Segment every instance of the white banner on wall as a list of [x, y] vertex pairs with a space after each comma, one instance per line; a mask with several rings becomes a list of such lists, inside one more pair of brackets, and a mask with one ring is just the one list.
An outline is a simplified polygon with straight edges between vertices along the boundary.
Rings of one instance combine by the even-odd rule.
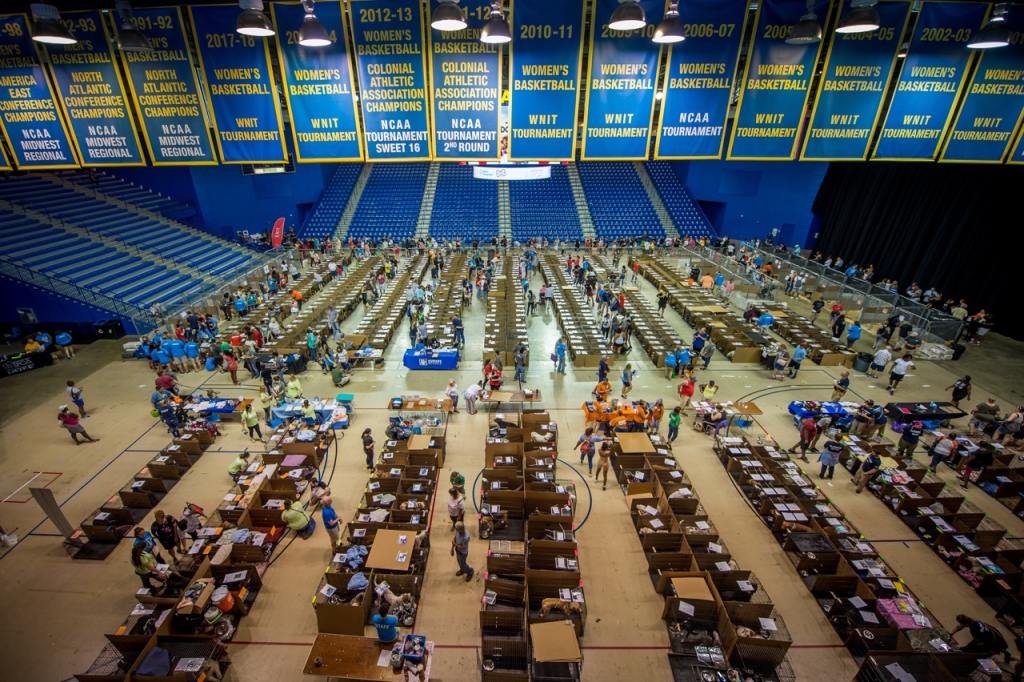
[[483, 166], [473, 166], [473, 175], [475, 179], [496, 180], [531, 180], [548, 179], [551, 175], [551, 166], [547, 165], [513, 166], [493, 166], [489, 165]]

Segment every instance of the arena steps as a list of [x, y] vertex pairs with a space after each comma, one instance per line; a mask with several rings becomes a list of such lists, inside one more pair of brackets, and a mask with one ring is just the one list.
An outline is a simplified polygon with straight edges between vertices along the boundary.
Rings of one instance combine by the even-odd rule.
[[356, 211], [369, 179], [372, 168], [371, 164], [363, 164], [354, 185], [348, 195], [342, 212], [335, 225], [333, 234], [339, 242], [346, 238]]

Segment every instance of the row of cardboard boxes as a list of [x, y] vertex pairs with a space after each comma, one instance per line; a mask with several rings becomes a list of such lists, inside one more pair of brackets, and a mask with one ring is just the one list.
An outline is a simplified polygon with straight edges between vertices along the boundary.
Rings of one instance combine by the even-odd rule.
[[578, 641], [586, 629], [587, 609], [575, 530], [576, 491], [573, 484], [557, 479], [557, 426], [544, 410], [525, 410], [520, 413], [504, 414], [492, 420], [485, 446], [485, 467], [481, 473], [479, 525], [480, 538], [489, 541], [486, 563], [485, 588], [480, 611], [481, 643], [481, 677], [483, 681], [547, 681], [581, 679], [582, 659]]
[[390, 615], [396, 615], [400, 627], [412, 629], [415, 624], [430, 548], [429, 534], [430, 518], [440, 470], [444, 463], [445, 435], [425, 437], [422, 443], [411, 439], [386, 441], [356, 509], [347, 525], [345, 534], [320, 580], [312, 599], [319, 633], [361, 636], [382, 603], [387, 603]]
[[253, 460], [214, 510], [207, 517], [202, 508], [189, 503], [189, 513], [203, 520], [174, 565], [158, 566], [163, 578], [158, 588], [142, 587], [134, 594], [138, 603], [113, 633], [107, 636], [108, 644], [87, 671], [75, 676], [81, 682], [198, 682], [205, 679], [220, 679], [230, 664], [224, 645], [237, 631], [238, 620], [248, 614], [260, 592], [271, 555], [286, 531], [281, 512], [310, 488], [306, 456], [301, 467], [289, 467], [279, 462], [290, 455], [266, 453]]
[[[871, 449], [883, 458], [883, 469], [866, 486], [948, 565], [987, 601], [997, 607], [1005, 607], [1008, 599], [1020, 604], [1024, 599], [1024, 542], [1011, 537], [1005, 527], [985, 514], [983, 510], [965, 498], [961, 491], [930, 472], [924, 465], [909, 459], [899, 462], [894, 458], [896, 447], [888, 443], [869, 443], [861, 439], [852, 445], [848, 445], [840, 455], [840, 463], [853, 474], [860, 469], [864, 449]], [[1018, 609], [1019, 614], [1024, 615], [1024, 609]]]
[[862, 659], [860, 679], [887, 679], [884, 667], [896, 664], [918, 679], [943, 680], [991, 679], [981, 672], [978, 656], [959, 652], [951, 636], [879, 555], [875, 547], [842, 515], [785, 452], [770, 444], [753, 443], [742, 437], [722, 437], [716, 440], [715, 452], [733, 480], [781, 544], [785, 554], [839, 636], [854, 656]]
[[428, 262], [424, 256], [412, 257], [403, 263], [394, 279], [387, 283], [388, 290], [382, 295], [364, 315], [354, 333], [364, 339], [373, 349], [386, 350], [394, 333], [402, 321], [408, 305], [407, 294], [410, 286], [420, 281], [427, 268]]
[[612, 467], [618, 484], [625, 494], [630, 516], [647, 559], [649, 578], [657, 593], [664, 597], [662, 617], [666, 622], [671, 645], [670, 664], [674, 671], [686, 670], [691, 676], [681, 679], [713, 679], [724, 672], [760, 675], [762, 679], [776, 679], [785, 672], [784, 659], [792, 643], [785, 624], [755, 575], [736, 563], [671, 451], [671, 446], [658, 436], [650, 436], [650, 445], [641, 452], [625, 452], [623, 441], [615, 439], [612, 445]]
[[[505, 254], [497, 263], [495, 277], [488, 294], [485, 321], [483, 349], [483, 361], [492, 360], [496, 357], [501, 359], [504, 366], [510, 367], [514, 366], [515, 349], [521, 344], [528, 346], [529, 342], [526, 325], [526, 304], [525, 295], [518, 279], [520, 256]], [[527, 364], [529, 361], [529, 352], [527, 351]]]
[[607, 340], [601, 335], [598, 324], [590, 307], [579, 290], [566, 277], [563, 264], [556, 254], [543, 254], [540, 270], [552, 298], [552, 302], [566, 343], [569, 356], [576, 367], [596, 367], [604, 355], [611, 363], [612, 357]]
[[461, 317], [463, 308], [464, 296], [462, 283], [468, 274], [465, 253], [457, 252], [449, 255], [449, 259], [435, 284], [433, 296], [425, 318], [429, 338], [436, 338], [442, 348], [456, 348], [454, 329], [450, 322], [456, 317]]

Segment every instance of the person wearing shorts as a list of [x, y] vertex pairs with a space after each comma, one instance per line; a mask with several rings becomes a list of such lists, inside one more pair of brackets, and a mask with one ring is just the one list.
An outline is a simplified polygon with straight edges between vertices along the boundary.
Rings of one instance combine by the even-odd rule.
[[593, 475], [596, 482], [603, 472], [603, 479], [602, 490], [606, 490], [611, 450], [609, 443], [603, 442], [598, 451], [598, 459], [597, 468]]
[[802, 361], [807, 357], [807, 352], [805, 344], [801, 343], [794, 350], [788, 366], [789, 370], [788, 374], [789, 378], [795, 379], [800, 368]]
[[86, 418], [88, 415], [85, 409], [85, 404], [82, 393], [82, 389], [76, 386], [74, 380], [68, 380], [66, 383], [67, 387], [66, 390], [72, 402], [76, 407], [80, 418]]
[[880, 373], [882, 373], [892, 357], [892, 354], [888, 346], [886, 346], [875, 353], [869, 368], [868, 375], [876, 379]]
[[912, 355], [908, 353], [903, 355], [900, 359], [895, 361], [891, 370], [888, 388], [890, 395], [894, 394], [896, 389], [905, 376], [908, 370], [912, 368], [916, 368], [912, 360]]
[[70, 411], [68, 405], [61, 405], [57, 418], [63, 428], [67, 430], [76, 445], [80, 444], [84, 441], [79, 441], [78, 436], [80, 433], [87, 442], [97, 442], [101, 439], [92, 438], [81, 424], [78, 416]]

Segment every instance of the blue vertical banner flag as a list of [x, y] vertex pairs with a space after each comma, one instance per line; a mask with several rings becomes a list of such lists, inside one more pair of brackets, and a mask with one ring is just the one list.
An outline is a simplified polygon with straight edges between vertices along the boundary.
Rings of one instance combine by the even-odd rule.
[[[819, 83], [807, 133], [804, 138], [801, 158], [805, 160], [863, 160], [867, 158], [870, 142], [879, 120], [883, 103], [897, 60], [897, 53], [910, 16], [909, 2], [883, 2], [876, 5], [880, 20], [879, 28], [871, 32], [855, 33], [834, 33], [827, 52], [824, 71]], [[851, 11], [848, 0], [843, 5], [843, 12]]]
[[973, 55], [965, 45], [983, 23], [989, 6], [985, 3], [969, 2], [926, 2], [922, 5], [904, 63], [891, 98], [872, 158], [878, 160], [931, 161], [935, 159], [952, 116]]
[[339, 0], [315, 3], [316, 16], [333, 41], [331, 45], [322, 47], [305, 47], [299, 44], [299, 31], [306, 13], [301, 3], [273, 3], [271, 7], [275, 24], [279, 29], [276, 42], [286, 101], [290, 115], [292, 140], [297, 162], [334, 162], [361, 161], [363, 157], [346, 35], [344, 14]]
[[20, 169], [54, 169], [75, 168], [79, 165], [72, 146], [69, 132], [55, 99], [55, 94], [30, 34], [26, 15], [21, 14], [0, 15], [0, 119], [4, 136], [12, 152], [15, 165]]
[[686, 0], [679, 5], [680, 18], [684, 25], [685, 42], [669, 48], [668, 63], [655, 147], [655, 159], [721, 159], [732, 89], [737, 72], [741, 38], [744, 32], [748, 6], [742, 2], [723, 2], [719, 0]]
[[587, 160], [641, 160], [647, 158], [651, 131], [661, 46], [651, 41], [656, 26], [661, 22], [665, 6], [664, 0], [640, 0], [648, 23], [645, 28], [632, 31], [617, 31], [609, 28], [608, 23], [620, 0], [592, 0], [591, 37], [581, 158]]
[[[459, 31], [445, 32], [434, 29], [430, 31], [430, 63], [434, 158], [441, 160], [496, 160], [499, 155], [499, 108], [501, 96], [501, 49], [499, 45], [480, 42], [480, 32], [489, 15], [491, 0], [463, 0], [460, 4], [469, 27]], [[427, 7], [435, 8], [438, 0], [431, 0]]]
[[83, 166], [144, 166], [145, 162], [123, 83], [113, 57], [113, 47], [99, 11], [64, 12], [61, 20], [78, 43], [70, 45], [48, 45], [46, 49], [63, 110], [71, 128], [72, 138]]
[[238, 34], [235, 30], [239, 10], [237, 5], [189, 6], [201, 65], [206, 81], [206, 92], [213, 120], [217, 147], [223, 163], [279, 163], [287, 160], [282, 121], [275, 81], [270, 62], [268, 39]]
[[[758, 3], [757, 17], [750, 43], [739, 102], [733, 123], [727, 158], [742, 160], [791, 160], [796, 157], [798, 142], [811, 85], [822, 44], [789, 45], [785, 42], [793, 27], [808, 10], [805, 0], [763, 0]], [[831, 3], [827, 0], [815, 0], [813, 7], [821, 27], [829, 26], [831, 19]]]
[[548, 0], [512, 0], [510, 22], [513, 38], [510, 48], [510, 123], [509, 158], [515, 161], [571, 161], [575, 159], [582, 51], [584, 0], [561, 0], [555, 4]]
[[366, 160], [371, 161], [422, 161], [431, 159], [427, 75], [425, 50], [426, 40], [424, 19], [419, 0], [349, 0], [350, 21], [352, 28], [366, 147]]
[[213, 165], [217, 163], [209, 124], [205, 116], [197, 74], [185, 36], [181, 11], [176, 7], [134, 8], [132, 22], [148, 39], [153, 50], [146, 52], [141, 51], [119, 52], [151, 161], [154, 166]]
[[1010, 46], [997, 49], [981, 50], [976, 68], [967, 88], [941, 153], [940, 162], [1001, 163], [1009, 152], [1015, 130], [1024, 118], [1024, 5], [1009, 4], [1007, 21], [1010, 32]]

